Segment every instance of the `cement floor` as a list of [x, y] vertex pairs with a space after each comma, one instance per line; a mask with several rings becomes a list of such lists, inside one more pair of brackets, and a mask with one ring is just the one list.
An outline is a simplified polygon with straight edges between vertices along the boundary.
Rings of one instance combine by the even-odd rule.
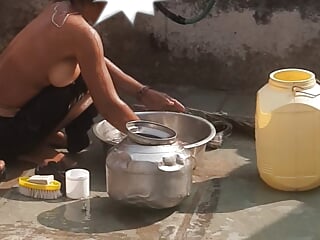
[[[230, 137], [226, 139], [222, 148], [206, 152], [204, 158], [198, 161], [194, 174], [194, 180], [192, 194], [178, 207], [165, 210], [153, 210], [124, 206], [109, 199], [105, 191], [105, 173], [104, 162], [105, 156], [102, 144], [92, 135], [93, 144], [78, 157], [80, 165], [89, 169], [91, 173], [91, 199], [86, 201], [72, 200], [64, 198], [54, 201], [40, 201], [21, 196], [16, 189], [17, 183], [16, 177], [32, 173], [34, 166], [21, 163], [9, 169], [9, 181], [0, 184], [0, 239], [4, 240], [19, 239], [88, 239], [169, 239], [174, 240], [197, 239], [238, 240], [246, 239], [253, 240], [286, 240], [305, 240], [320, 239], [319, 223], [320, 211], [318, 205], [320, 194], [320, 189], [299, 193], [290, 193], [277, 191], [270, 188], [261, 181], [257, 172], [254, 139], [235, 133]], [[228, 95], [223, 93], [211, 92], [206, 93], [191, 91], [193, 101], [181, 97], [189, 106], [212, 111], [222, 110], [230, 112], [235, 115], [253, 116], [254, 96]], [[82, 209], [86, 205], [86, 210]]]

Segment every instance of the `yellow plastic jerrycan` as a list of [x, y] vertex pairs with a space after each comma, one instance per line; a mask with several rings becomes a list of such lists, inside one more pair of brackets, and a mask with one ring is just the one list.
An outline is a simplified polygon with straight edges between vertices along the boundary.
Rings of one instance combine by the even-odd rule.
[[256, 126], [256, 142], [257, 164], [259, 173], [264, 182], [276, 189], [288, 191], [299, 191], [308, 190], [320, 186], [320, 91], [320, 87], [317, 83], [314, 73], [301, 69], [281, 69], [270, 74], [269, 82], [257, 92], [257, 97], [255, 122]]

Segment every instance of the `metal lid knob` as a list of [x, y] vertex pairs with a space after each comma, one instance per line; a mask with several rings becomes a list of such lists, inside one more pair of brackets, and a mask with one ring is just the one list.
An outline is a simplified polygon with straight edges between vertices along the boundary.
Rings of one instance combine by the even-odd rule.
[[163, 164], [166, 166], [172, 166], [176, 164], [176, 155], [171, 155], [173, 156], [166, 156], [162, 158]]

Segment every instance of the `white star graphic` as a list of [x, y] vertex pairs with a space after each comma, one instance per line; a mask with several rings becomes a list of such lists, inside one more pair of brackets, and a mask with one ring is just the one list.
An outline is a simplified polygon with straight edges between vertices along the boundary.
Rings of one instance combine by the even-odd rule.
[[133, 25], [137, 12], [146, 13], [144, 14], [154, 15], [154, 2], [159, 1], [165, 1], [163, 0], [94, 0], [94, 2], [107, 2], [107, 4], [100, 15], [96, 23], [94, 24], [97, 24], [118, 13], [122, 11], [130, 21]]

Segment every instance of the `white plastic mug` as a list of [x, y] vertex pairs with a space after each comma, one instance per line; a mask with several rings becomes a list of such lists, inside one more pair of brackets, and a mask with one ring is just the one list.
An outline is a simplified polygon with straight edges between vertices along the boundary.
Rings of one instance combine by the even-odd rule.
[[90, 175], [88, 170], [82, 169], [71, 169], [66, 172], [66, 195], [68, 198], [75, 199], [79, 199], [88, 198], [90, 195]]

